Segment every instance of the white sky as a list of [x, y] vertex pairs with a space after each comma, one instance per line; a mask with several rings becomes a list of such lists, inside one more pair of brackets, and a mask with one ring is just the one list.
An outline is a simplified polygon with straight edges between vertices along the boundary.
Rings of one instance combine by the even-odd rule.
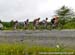
[[45, 19], [45, 17], [48, 17], [50, 20], [51, 18], [54, 14], [55, 10], [56, 10], [63, 6], [64, 5], [65, 5], [72, 9], [75, 9], [75, 4], [74, 0], [0, 0], [0, 19], [3, 21], [9, 21], [13, 19], [13, 20], [17, 20], [22, 21], [26, 20], [27, 18], [31, 20], [29, 21], [31, 21], [36, 18], [39, 17], [42, 19]]

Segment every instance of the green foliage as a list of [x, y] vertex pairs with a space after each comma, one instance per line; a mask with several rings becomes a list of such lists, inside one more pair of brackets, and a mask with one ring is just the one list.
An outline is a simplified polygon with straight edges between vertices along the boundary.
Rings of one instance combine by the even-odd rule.
[[62, 25], [66, 24], [67, 21], [68, 23], [71, 19], [72, 21], [72, 19], [74, 16], [75, 15], [73, 11], [72, 10], [72, 9], [67, 8], [69, 7], [63, 6], [61, 8], [56, 11], [56, 13], [59, 17], [59, 23], [61, 23]]
[[57, 14], [60, 16], [72, 15], [70, 13], [70, 9], [64, 6], [62, 6], [58, 11], [57, 9]]
[[[14, 26], [14, 22], [10, 21], [12, 22], [3, 22], [2, 21], [3, 27], [4, 25], [3, 30], [13, 30]], [[41, 23], [41, 26], [40, 24], [38, 28], [39, 30], [48, 29], [49, 31], [50, 27], [50, 24], [49, 22], [46, 29]], [[27, 30], [35, 30], [34, 29], [34, 27], [32, 22], [29, 22], [29, 24], [27, 28]], [[24, 27], [24, 23], [23, 22], [19, 22], [18, 28], [16, 29], [23, 29], [24, 30], [25, 29], [26, 30]]]
[[34, 29], [33, 24], [34, 23], [30, 22], [28, 28], [29, 30], [33, 30]]
[[[74, 21], [70, 20], [72, 21], [67, 22], [63, 25], [64, 20], [63, 23], [61, 20], [60, 23], [57, 25], [59, 26], [55, 29], [75, 29], [75, 21], [73, 20]], [[13, 24], [12, 26], [10, 22], [3, 22], [3, 27], [4, 25], [3, 30], [13, 30]], [[43, 25], [39, 25], [38, 29], [40, 30], [44, 30], [45, 29], [50, 30], [51, 29], [50, 22], [47, 27], [46, 29]], [[34, 30], [34, 27], [32, 23], [33, 22], [29, 23], [29, 25], [27, 29], [28, 30]], [[23, 29], [24, 31], [24, 26], [22, 21], [20, 24], [19, 22], [19, 25], [17, 29]]]
[[[32, 46], [30, 47], [24, 44], [18, 44], [20, 43], [16, 44], [18, 43], [12, 44], [4, 43], [6, 44], [0, 44], [0, 55], [40, 55], [39, 52], [75, 52], [75, 50], [66, 48], [53, 48], [40, 46]], [[64, 55], [64, 54], [63, 53], [63, 55]]]
[[75, 22], [69, 22], [65, 24], [64, 27], [66, 29], [75, 29]]
[[12, 26], [11, 25], [10, 22], [3, 22], [3, 24], [2, 22], [3, 26], [8, 27], [8, 28]]

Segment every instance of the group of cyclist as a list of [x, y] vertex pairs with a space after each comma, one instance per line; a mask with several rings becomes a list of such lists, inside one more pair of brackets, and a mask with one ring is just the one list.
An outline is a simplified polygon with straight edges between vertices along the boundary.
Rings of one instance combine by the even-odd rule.
[[[39, 25], [42, 24], [43, 26], [43, 27], [47, 28], [48, 24], [48, 18], [45, 18], [45, 20], [40, 21], [40, 18], [35, 18], [37, 19], [34, 19], [32, 23], [33, 23], [33, 25], [34, 29], [38, 29]], [[58, 16], [54, 16], [51, 20], [51, 24], [52, 28], [53, 28], [57, 27], [58, 23], [58, 19], [59, 17]], [[24, 23], [24, 27], [26, 30], [29, 26], [29, 19], [28, 19], [22, 23]], [[14, 29], [17, 29], [19, 23], [20, 22], [16, 21], [12, 23], [14, 23], [14, 27], [13, 25]], [[0, 29], [3, 28], [2, 22], [0, 20]]]

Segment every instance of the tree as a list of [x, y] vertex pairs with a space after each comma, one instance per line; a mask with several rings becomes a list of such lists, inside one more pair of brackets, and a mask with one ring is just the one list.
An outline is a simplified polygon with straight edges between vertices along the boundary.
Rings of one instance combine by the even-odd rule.
[[10, 27], [13, 27], [14, 25], [14, 20], [11, 20], [10, 23]]
[[56, 10], [56, 13], [59, 17], [59, 23], [61, 23], [63, 25], [68, 22], [74, 17], [74, 13], [72, 9], [70, 9], [67, 7], [66, 6], [62, 6], [60, 9]]

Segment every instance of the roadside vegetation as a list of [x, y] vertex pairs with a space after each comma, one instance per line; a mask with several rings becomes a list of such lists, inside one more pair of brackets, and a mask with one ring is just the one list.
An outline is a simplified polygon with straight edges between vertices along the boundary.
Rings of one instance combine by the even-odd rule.
[[[75, 50], [66, 48], [61, 48], [63, 47], [58, 48], [54, 47], [56, 48], [45, 47], [39, 46], [29, 46], [25, 44], [18, 44], [20, 43], [16, 44], [10, 44], [6, 43], [4, 44], [0, 44], [0, 55], [42, 55], [40, 54], [38, 53], [41, 52], [73, 52], [73, 55], [75, 55]], [[66, 54], [61, 54], [64, 55]], [[43, 55], [45, 54], [41, 54]], [[49, 55], [49, 54], [48, 53], [48, 55]], [[59, 53], [59, 55], [60, 55], [60, 54]]]

